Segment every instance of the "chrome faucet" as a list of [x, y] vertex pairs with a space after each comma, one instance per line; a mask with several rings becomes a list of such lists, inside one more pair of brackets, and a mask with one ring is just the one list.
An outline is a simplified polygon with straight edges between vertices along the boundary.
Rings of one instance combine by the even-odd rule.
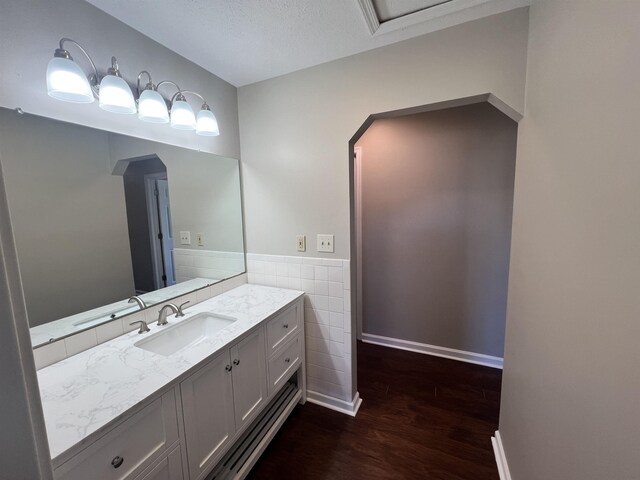
[[128, 299], [128, 303], [137, 303], [140, 309], [141, 310], [145, 309], [147, 306], [145, 302], [139, 297], [134, 295]]
[[163, 306], [159, 311], [157, 326], [162, 326], [168, 324], [167, 315], [168, 310], [174, 311], [172, 312], [177, 315], [181, 312], [180, 311], [179, 307], [172, 303], [170, 303]]
[[139, 331], [138, 329], [138, 334], [142, 334], [150, 331], [150, 330], [147, 324], [144, 320], [139, 320], [141, 321], [137, 321], [130, 323], [131, 326], [135, 325], [140, 324]]
[[178, 306], [178, 310], [177, 317], [183, 317], [185, 314], [183, 308], [186, 305], [190, 303], [190, 301], [186, 301]]

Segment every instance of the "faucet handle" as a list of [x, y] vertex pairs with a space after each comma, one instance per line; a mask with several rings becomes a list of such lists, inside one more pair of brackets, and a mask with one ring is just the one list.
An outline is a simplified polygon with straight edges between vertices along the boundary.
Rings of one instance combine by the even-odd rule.
[[190, 301], [186, 301], [178, 306], [178, 312], [177, 317], [183, 317], [185, 314], [183, 310], [183, 307], [188, 304], [190, 303]]
[[146, 332], [149, 332], [150, 330], [147, 324], [144, 320], [139, 320], [141, 321], [136, 321], [129, 324], [132, 326], [138, 324], [140, 324], [140, 328], [139, 329], [138, 334], [142, 334]]

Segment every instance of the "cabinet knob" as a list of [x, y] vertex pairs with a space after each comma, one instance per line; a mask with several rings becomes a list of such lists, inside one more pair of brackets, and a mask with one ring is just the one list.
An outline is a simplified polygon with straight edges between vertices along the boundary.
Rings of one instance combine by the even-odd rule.
[[285, 357], [285, 362], [288, 363], [290, 362], [290, 358], [288, 356], [286, 359]]
[[283, 324], [283, 328], [287, 329], [289, 327], [288, 324]]
[[237, 365], [236, 366], [240, 364], [240, 360], [238, 359], [234, 359], [233, 361], [233, 365]]
[[231, 372], [232, 370], [232, 366], [230, 365], [226, 365], [225, 369], [227, 372]]
[[112, 466], [117, 469], [118, 468], [123, 464], [124, 460], [124, 458], [119, 456], [115, 456], [111, 462], [111, 464]]

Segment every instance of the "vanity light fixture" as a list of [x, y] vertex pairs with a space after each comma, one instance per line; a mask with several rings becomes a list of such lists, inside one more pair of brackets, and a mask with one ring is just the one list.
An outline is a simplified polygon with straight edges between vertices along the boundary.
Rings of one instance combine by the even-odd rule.
[[[150, 74], [144, 70], [138, 76], [137, 82], [138, 102], [138, 117], [140, 120], [152, 123], [169, 123], [169, 114], [165, 100], [157, 90], [157, 86], [153, 84]], [[146, 74], [149, 81], [141, 93], [140, 91], [140, 82], [141, 76]]]
[[[149, 73], [145, 70], [141, 71], [137, 78], [136, 100], [129, 85], [122, 76], [116, 58], [111, 57], [111, 66], [101, 78], [95, 64], [85, 49], [78, 43], [68, 38], [63, 38], [54, 53], [54, 58], [49, 61], [46, 78], [48, 95], [58, 100], [76, 103], [91, 103], [98, 98], [100, 108], [113, 113], [128, 114], [138, 113], [139, 120], [151, 123], [170, 123], [173, 128], [181, 130], [195, 130], [197, 135], [208, 136], [219, 136], [219, 129], [217, 120], [204, 98], [196, 92], [181, 90], [175, 82], [165, 81], [154, 84]], [[64, 43], [73, 43], [87, 58], [93, 71], [90, 75], [86, 75], [64, 47]], [[185, 94], [195, 95], [203, 101], [201, 109], [196, 117], [192, 108], [186, 100]], [[173, 84], [177, 90], [169, 102], [158, 92], [159, 87], [164, 84]], [[141, 90], [141, 78], [145, 74], [149, 82]], [[167, 105], [170, 104], [170, 114]]]
[[217, 120], [206, 101], [200, 94], [192, 91], [180, 91], [182, 97], [184, 100], [184, 94], [190, 94], [199, 98], [203, 103], [195, 121], [195, 126], [196, 134], [203, 136], [215, 136], [219, 135], [219, 130]]
[[[94, 92], [92, 88], [97, 84], [97, 71], [94, 63], [83, 47], [73, 40], [66, 38], [62, 38], [59, 43], [59, 47], [54, 51], [54, 57], [48, 62], [46, 78], [48, 95], [59, 100], [75, 103], [92, 103], [94, 100]], [[64, 47], [64, 43], [72, 43], [78, 47], [82, 53], [86, 56], [90, 63], [94, 73], [87, 77], [80, 67], [74, 61], [70, 54]]]
[[129, 85], [121, 76], [116, 57], [111, 57], [112, 66], [107, 70], [107, 74], [102, 78], [99, 88], [99, 105], [102, 109], [113, 113], [126, 114], [134, 114], [137, 110], [135, 101]]
[[171, 127], [182, 130], [195, 130], [196, 124], [196, 119], [193, 110], [182, 93], [178, 92], [174, 96], [171, 103]]

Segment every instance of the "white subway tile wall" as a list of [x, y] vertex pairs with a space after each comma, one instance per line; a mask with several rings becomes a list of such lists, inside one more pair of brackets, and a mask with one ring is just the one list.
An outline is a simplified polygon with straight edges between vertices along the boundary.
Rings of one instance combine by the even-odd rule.
[[[69, 357], [128, 332], [135, 331], [139, 327], [129, 325], [141, 319], [151, 323], [157, 319], [160, 303], [156, 308], [152, 307], [142, 311], [134, 313], [96, 327], [45, 345], [34, 350], [35, 368], [40, 369]], [[172, 303], [180, 304], [189, 301], [185, 308], [206, 300], [248, 282], [246, 273], [176, 298], [171, 300]]]
[[255, 284], [295, 289], [305, 291], [305, 328], [306, 334], [307, 384], [308, 390], [351, 403], [353, 397], [351, 371], [351, 332], [350, 300], [350, 261], [346, 260], [283, 256], [247, 254], [248, 282]]
[[173, 255], [176, 278], [177, 283], [196, 278], [209, 278], [216, 279], [227, 278], [245, 271], [244, 258], [244, 254], [240, 252], [228, 252], [218, 251], [174, 248]]

